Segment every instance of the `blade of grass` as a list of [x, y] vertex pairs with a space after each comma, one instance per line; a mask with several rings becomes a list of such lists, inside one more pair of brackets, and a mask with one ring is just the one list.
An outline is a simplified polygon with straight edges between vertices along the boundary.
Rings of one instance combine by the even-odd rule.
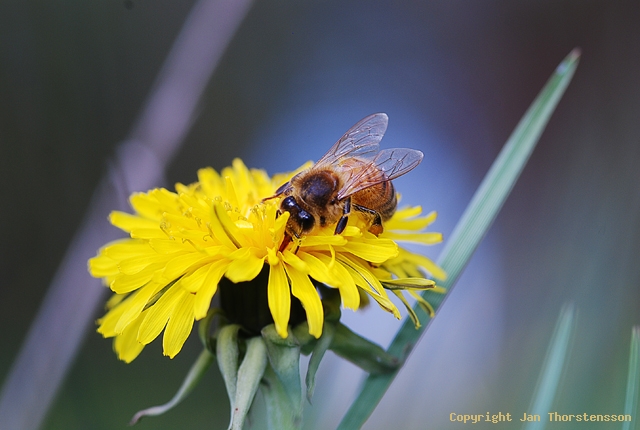
[[636, 413], [639, 401], [640, 401], [640, 326], [635, 326], [632, 331], [630, 351], [629, 364], [627, 383], [626, 397], [625, 401], [624, 414], [632, 416], [632, 421], [624, 421], [622, 428], [624, 430], [632, 430], [632, 424], [637, 423]]
[[565, 365], [569, 344], [570, 346], [575, 320], [575, 308], [573, 304], [564, 306], [561, 312], [541, 371], [536, 389], [531, 406], [528, 410], [533, 414], [541, 415], [542, 420], [529, 422], [524, 425], [523, 430], [543, 430], [548, 421], [547, 416], [555, 396], [561, 375]]
[[[439, 285], [450, 290], [493, 221], [520, 174], [556, 106], [574, 74], [581, 52], [575, 48], [561, 63], [521, 120], [486, 175], [461, 218], [442, 252], [439, 263], [449, 277]], [[360, 428], [371, 414], [397, 374], [397, 370], [386, 374], [368, 375], [358, 396], [341, 422], [339, 429], [351, 429]], [[412, 322], [406, 319], [389, 348], [391, 354], [401, 357], [407, 356], [429, 324], [425, 324], [416, 331]], [[444, 295], [426, 291], [422, 295], [437, 309], [444, 299]], [[428, 322], [430, 318], [418, 305], [413, 308], [421, 321]]]

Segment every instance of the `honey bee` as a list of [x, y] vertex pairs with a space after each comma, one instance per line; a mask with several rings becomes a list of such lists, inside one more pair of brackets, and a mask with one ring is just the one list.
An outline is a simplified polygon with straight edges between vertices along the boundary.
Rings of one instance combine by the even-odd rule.
[[286, 227], [287, 239], [284, 245], [293, 238], [299, 238], [325, 226], [336, 225], [334, 234], [340, 234], [346, 228], [349, 216], [353, 210], [360, 212], [369, 222], [369, 231], [378, 236], [383, 230], [383, 222], [388, 220], [394, 214], [397, 204], [396, 194], [391, 180], [409, 172], [421, 162], [423, 155], [421, 151], [403, 148], [398, 148], [379, 150], [379, 144], [387, 128], [388, 118], [385, 113], [376, 113], [361, 120], [352, 127], [333, 145], [329, 151], [310, 168], [299, 173], [277, 189], [274, 195], [263, 200], [282, 197], [279, 213], [287, 211], [290, 215]]

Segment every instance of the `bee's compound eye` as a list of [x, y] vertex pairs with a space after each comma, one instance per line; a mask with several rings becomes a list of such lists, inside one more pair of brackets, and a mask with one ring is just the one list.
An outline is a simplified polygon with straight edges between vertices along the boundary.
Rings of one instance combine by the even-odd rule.
[[284, 199], [281, 203], [281, 209], [285, 211], [291, 211], [292, 209], [296, 209], [299, 207], [297, 203], [294, 198], [295, 197], [289, 196]]
[[297, 214], [297, 219], [302, 229], [302, 231], [308, 231], [312, 229], [314, 225], [315, 221], [315, 220], [312, 215], [307, 212], [303, 210], [302, 210]]

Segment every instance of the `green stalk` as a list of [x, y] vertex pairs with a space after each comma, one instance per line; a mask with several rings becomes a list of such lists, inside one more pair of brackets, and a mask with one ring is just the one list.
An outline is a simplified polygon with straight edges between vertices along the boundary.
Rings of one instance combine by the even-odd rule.
[[640, 399], [640, 326], [635, 326], [632, 331], [631, 344], [630, 349], [629, 364], [626, 395], [624, 411], [624, 415], [631, 415], [633, 421], [624, 421], [622, 428], [624, 430], [632, 430], [632, 425], [637, 423], [636, 413]]
[[[580, 54], [579, 49], [574, 49], [557, 68], [543, 89], [523, 117], [486, 175], [454, 230], [439, 259], [439, 264], [447, 273], [448, 279], [440, 284], [450, 291], [495, 218], [516, 181], [534, 148], [550, 117], [571, 79], [577, 66]], [[338, 428], [345, 430], [360, 428], [372, 413], [400, 369], [384, 374], [369, 375], [357, 397]], [[429, 324], [425, 324], [417, 331], [410, 320], [406, 319], [389, 348], [388, 352], [398, 357], [406, 357]], [[444, 299], [444, 295], [426, 291], [422, 295], [437, 309]], [[414, 310], [420, 321], [429, 322], [429, 318], [422, 308], [416, 305]]]
[[543, 430], [548, 421], [547, 417], [556, 394], [562, 372], [565, 367], [566, 360], [575, 324], [575, 308], [573, 304], [564, 306], [560, 314], [556, 326], [539, 378], [533, 400], [529, 410], [533, 414], [540, 415], [541, 420], [528, 422], [524, 425], [523, 430]]

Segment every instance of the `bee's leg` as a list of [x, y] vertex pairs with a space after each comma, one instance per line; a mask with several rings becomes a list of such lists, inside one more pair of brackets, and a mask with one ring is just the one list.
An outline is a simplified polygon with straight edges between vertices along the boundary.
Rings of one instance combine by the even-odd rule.
[[279, 248], [279, 251], [281, 252], [285, 251], [284, 250], [292, 240], [292, 237], [287, 233], [285, 233], [283, 240]]
[[382, 220], [380, 215], [377, 211], [355, 204], [353, 204], [354, 209], [367, 214], [371, 216], [373, 219], [371, 226], [369, 228], [369, 232], [377, 236], [383, 232]]
[[338, 222], [336, 226], [335, 233], [333, 234], [339, 234], [343, 232], [347, 225], [348, 219], [348, 217], [351, 211], [351, 199], [349, 196], [345, 201], [345, 203], [343, 211], [343, 215]]

